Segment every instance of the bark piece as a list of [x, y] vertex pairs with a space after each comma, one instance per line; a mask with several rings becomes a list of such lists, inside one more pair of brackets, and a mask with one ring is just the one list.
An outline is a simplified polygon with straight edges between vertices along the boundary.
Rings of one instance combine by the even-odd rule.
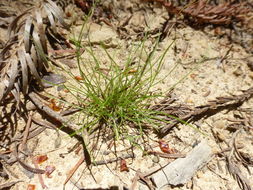
[[211, 148], [207, 143], [206, 141], [203, 141], [197, 145], [185, 158], [180, 158], [171, 163], [161, 170], [156, 173], [152, 175], [153, 180], [155, 183], [157, 187], [157, 189], [162, 189], [162, 187], [169, 185], [175, 185], [173, 186], [184, 184], [188, 182], [200, 168], [206, 164], [210, 159], [212, 154]]

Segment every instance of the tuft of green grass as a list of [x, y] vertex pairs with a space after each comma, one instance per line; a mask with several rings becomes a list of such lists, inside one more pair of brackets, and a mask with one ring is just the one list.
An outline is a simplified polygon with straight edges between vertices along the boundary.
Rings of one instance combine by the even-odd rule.
[[[81, 125], [80, 130], [84, 129], [91, 133], [97, 130], [101, 130], [105, 133], [110, 134], [117, 140], [123, 138], [128, 139], [130, 143], [136, 143], [138, 138], [143, 137], [145, 129], [157, 129], [161, 123], [157, 112], [147, 108], [160, 95], [152, 92], [152, 88], [158, 83], [158, 75], [163, 65], [164, 57], [169, 49], [169, 46], [160, 56], [156, 57], [155, 53], [157, 50], [158, 38], [148, 52], [145, 46], [145, 40], [134, 46], [134, 45], [127, 58], [123, 63], [118, 63], [102, 44], [100, 45], [108, 59], [107, 68], [95, 53], [92, 46], [83, 47], [80, 38], [73, 40], [77, 48], [77, 52], [76, 57], [80, 79], [77, 80], [73, 73], [68, 72], [75, 83], [65, 85], [65, 88], [69, 90], [73, 97], [76, 101], [80, 110], [78, 114], [79, 122]], [[84, 60], [79, 51], [82, 47], [92, 58]], [[145, 61], [142, 57], [146, 57]]]
[[[142, 149], [139, 143], [139, 139], [149, 135], [150, 129], [154, 130], [158, 132], [161, 125], [170, 123], [169, 118], [176, 119], [181, 123], [185, 124], [201, 132], [201, 131], [188, 123], [187, 122], [163, 112], [149, 109], [150, 105], [159, 97], [163, 95], [153, 92], [154, 87], [164, 79], [158, 79], [159, 74], [163, 66], [164, 58], [173, 42], [165, 49], [161, 55], [157, 55], [157, 50], [159, 39], [155, 40], [151, 48], [146, 48], [146, 38], [137, 45], [132, 44], [132, 48], [125, 60], [117, 61], [106, 48], [101, 44], [102, 49], [107, 57], [107, 63], [106, 65], [96, 53], [97, 50], [90, 45], [86, 46], [82, 45], [82, 40], [85, 28], [85, 20], [78, 37], [70, 40], [76, 45], [76, 57], [78, 69], [78, 74], [74, 74], [69, 70], [62, 68], [73, 79], [68, 83], [63, 86], [71, 93], [71, 101], [66, 101], [56, 97], [59, 101], [79, 110], [79, 111], [68, 120], [74, 120], [80, 128], [76, 129], [76, 133], [82, 133], [84, 129], [89, 134], [93, 134], [98, 130], [101, 137], [112, 137], [116, 140], [123, 139], [127, 139], [132, 145], [137, 146]], [[89, 54], [89, 59], [86, 59], [80, 54], [83, 49]], [[171, 88], [173, 88], [190, 74], [189, 72], [177, 83]], [[175, 65], [168, 74], [169, 75], [175, 69], [177, 65]], [[92, 14], [92, 10], [86, 18], [88, 20]], [[75, 76], [80, 76], [79, 79]]]
[[[104, 64], [100, 57], [96, 54], [96, 50], [91, 44], [87, 46], [82, 46], [82, 40], [86, 23], [85, 21], [77, 38], [71, 39], [76, 47], [76, 55], [78, 70], [78, 75], [81, 79], [77, 79], [75, 74], [68, 70], [65, 70], [72, 79], [70, 83], [65, 84], [65, 88], [70, 92], [73, 99], [73, 102], [64, 102], [74, 107], [80, 109], [78, 113], [74, 115], [72, 119], [77, 119], [79, 128], [76, 133], [86, 130], [90, 135], [96, 131], [102, 131], [102, 136], [110, 136], [117, 140], [122, 139], [126, 139], [132, 144], [138, 146], [138, 140], [148, 134], [146, 129], [150, 129], [159, 131], [160, 126], [170, 122], [164, 117], [174, 117], [162, 112], [156, 111], [149, 109], [152, 102], [163, 95], [152, 92], [153, 88], [163, 79], [158, 80], [158, 76], [163, 66], [165, 56], [173, 42], [165, 49], [161, 55], [157, 56], [157, 49], [159, 41], [157, 37], [149, 51], [146, 45], [146, 38], [137, 45], [132, 44], [132, 48], [128, 54], [128, 57], [124, 60], [117, 61], [108, 51], [102, 43], [100, 46], [107, 57], [107, 64]], [[80, 52], [84, 49], [89, 55], [89, 59], [84, 59]], [[86, 17], [87, 21], [92, 13]]]

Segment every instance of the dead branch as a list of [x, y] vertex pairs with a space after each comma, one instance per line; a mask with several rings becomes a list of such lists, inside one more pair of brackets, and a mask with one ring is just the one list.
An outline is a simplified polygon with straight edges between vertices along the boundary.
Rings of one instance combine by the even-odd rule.
[[[67, 132], [68, 134], [73, 136], [79, 140], [82, 144], [84, 149], [85, 162], [86, 160], [87, 165], [89, 165], [91, 164], [91, 160], [89, 152], [87, 148], [87, 147], [89, 143], [89, 137], [88, 133], [84, 128], [83, 131], [83, 136], [77, 134], [75, 130], [75, 129], [79, 129], [79, 127], [72, 123], [50, 108], [42, 103], [39, 99], [34, 92], [32, 92], [28, 94], [29, 97], [36, 106], [42, 111], [52, 118], [53, 118], [62, 123], [63, 125], [68, 127], [67, 131], [66, 128], [67, 127], [61, 127], [60, 130], [64, 131], [62, 132]], [[68, 133], [70, 130], [70, 134]]]
[[[237, 106], [241, 105], [244, 101], [246, 101], [252, 97], [253, 93], [253, 87], [252, 87], [242, 92], [242, 94], [229, 96], [219, 97], [214, 100], [208, 101], [208, 103], [207, 104], [202, 106], [198, 106], [193, 109], [190, 108], [185, 106], [180, 106], [182, 105], [175, 107], [176, 106], [170, 107], [166, 102], [166, 101], [161, 104], [160, 105], [158, 109], [156, 106], [154, 110], [160, 109], [158, 110], [166, 113], [167, 114], [172, 116], [170, 117], [169, 115], [167, 119], [171, 122], [168, 125], [160, 129], [160, 134], [162, 135], [166, 134], [169, 130], [177, 124], [183, 121], [191, 121], [200, 117], [207, 117], [208, 113], [212, 112], [213, 111], [217, 111], [228, 108], [232, 106]], [[183, 107], [188, 109], [187, 110], [183, 112], [186, 114], [184, 114], [179, 110], [174, 109], [177, 108], [181, 108], [179, 107]]]
[[[42, 103], [39, 99], [34, 92], [32, 92], [28, 94], [28, 95], [34, 104], [41, 110], [46, 113], [51, 117], [59, 121], [64, 125], [69, 127], [70, 128], [74, 130], [75, 129], [79, 129], [79, 127], [74, 124], [73, 124], [69, 121], [53, 110], [47, 106]], [[84, 133], [85, 135], [84, 139], [86, 146], [89, 142], [88, 141], [88, 133], [84, 128]], [[82, 136], [81, 138], [83, 138]]]
[[246, 14], [250, 12], [250, 9], [245, 7], [245, 3], [235, 3], [233, 4], [229, 2], [227, 2], [217, 5], [211, 5], [207, 2], [209, 1], [202, 0], [196, 1], [197, 2], [187, 4], [187, 6], [183, 7], [179, 6], [175, 6], [172, 2], [167, 2], [164, 0], [144, 0], [147, 1], [151, 1], [156, 2], [162, 5], [167, 9], [169, 13], [180, 15], [178, 14], [183, 14], [185, 18], [189, 18], [200, 24], [206, 23], [218, 25], [227, 25], [231, 23], [236, 20], [237, 21], [242, 21], [246, 20]]

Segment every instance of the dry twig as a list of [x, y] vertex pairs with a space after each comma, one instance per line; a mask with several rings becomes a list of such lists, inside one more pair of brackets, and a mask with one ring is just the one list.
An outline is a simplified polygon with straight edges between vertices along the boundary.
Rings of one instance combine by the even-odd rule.
[[[171, 106], [166, 103], [166, 101], [164, 101], [157, 106], [152, 107], [151, 109], [155, 109], [155, 110], [159, 109], [159, 111], [162, 111], [171, 116], [167, 118], [171, 123], [168, 125], [160, 129], [161, 136], [167, 133], [172, 127], [179, 123], [183, 121], [191, 121], [200, 117], [200, 116], [205, 117], [206, 117], [213, 112], [228, 108], [234, 106], [238, 107], [240, 105], [245, 101], [251, 98], [253, 94], [253, 87], [250, 88], [244, 91], [242, 91], [243, 93], [239, 95], [233, 95], [229, 96], [219, 97], [214, 100], [208, 101], [208, 103], [207, 104], [202, 106], [198, 106], [193, 109], [190, 108], [186, 106]], [[182, 110], [180, 110], [180, 107], [184, 108], [182, 114]]]
[[[123, 155], [119, 157], [112, 159], [106, 160], [96, 161], [92, 162], [92, 165], [95, 166], [102, 165], [110, 163], [116, 162], [121, 159], [135, 158], [133, 157], [136, 155], [132, 154], [126, 154], [124, 155]], [[81, 157], [74, 167], [69, 171], [67, 178], [64, 183], [64, 185], [67, 183], [76, 171], [84, 161], [86, 159], [83, 157]]]

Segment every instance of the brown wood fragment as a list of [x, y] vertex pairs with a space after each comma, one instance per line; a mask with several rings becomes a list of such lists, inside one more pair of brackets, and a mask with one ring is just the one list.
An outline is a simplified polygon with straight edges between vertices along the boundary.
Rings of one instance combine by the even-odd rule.
[[[82, 143], [84, 150], [85, 162], [86, 160], [87, 165], [90, 165], [91, 163], [91, 159], [87, 146], [89, 143], [89, 135], [86, 129], [83, 126], [83, 135], [81, 136], [77, 134], [75, 130], [80, 128], [78, 126], [72, 123], [58, 113], [54, 111], [47, 106], [42, 103], [38, 97], [34, 92], [32, 92], [28, 94], [28, 95], [34, 104], [41, 110], [47, 114], [51, 117], [62, 123], [64, 125], [68, 127], [73, 132], [69, 135], [72, 135], [82, 142]], [[62, 130], [65, 132], [67, 132], [63, 130], [65, 129], [61, 127], [60, 130]]]
[[27, 170], [33, 173], [38, 174], [44, 174], [45, 172], [46, 171], [38, 168], [34, 168], [26, 164], [19, 159], [17, 159], [17, 160], [22, 167]]
[[23, 138], [22, 143], [20, 148], [22, 149], [20, 150], [26, 150], [27, 149], [26, 144], [28, 139], [29, 131], [30, 128], [32, 123], [32, 116], [33, 115], [29, 114], [28, 119], [25, 130], [23, 134]]
[[[70, 123], [68, 120], [63, 117], [58, 113], [54, 111], [47, 106], [42, 103], [39, 99], [34, 92], [32, 92], [28, 94], [28, 95], [36, 106], [41, 110], [45, 112], [51, 117], [59, 121], [64, 125], [66, 125], [73, 129], [78, 129], [79, 127], [74, 124]], [[84, 129], [84, 136], [83, 140], [84, 140], [86, 145], [89, 144], [88, 132]]]
[[68, 173], [66, 180], [64, 181], [64, 185], [66, 185], [66, 184], [74, 174], [76, 171], [84, 161], [86, 159], [83, 157], [81, 157], [77, 163], [75, 165]]

